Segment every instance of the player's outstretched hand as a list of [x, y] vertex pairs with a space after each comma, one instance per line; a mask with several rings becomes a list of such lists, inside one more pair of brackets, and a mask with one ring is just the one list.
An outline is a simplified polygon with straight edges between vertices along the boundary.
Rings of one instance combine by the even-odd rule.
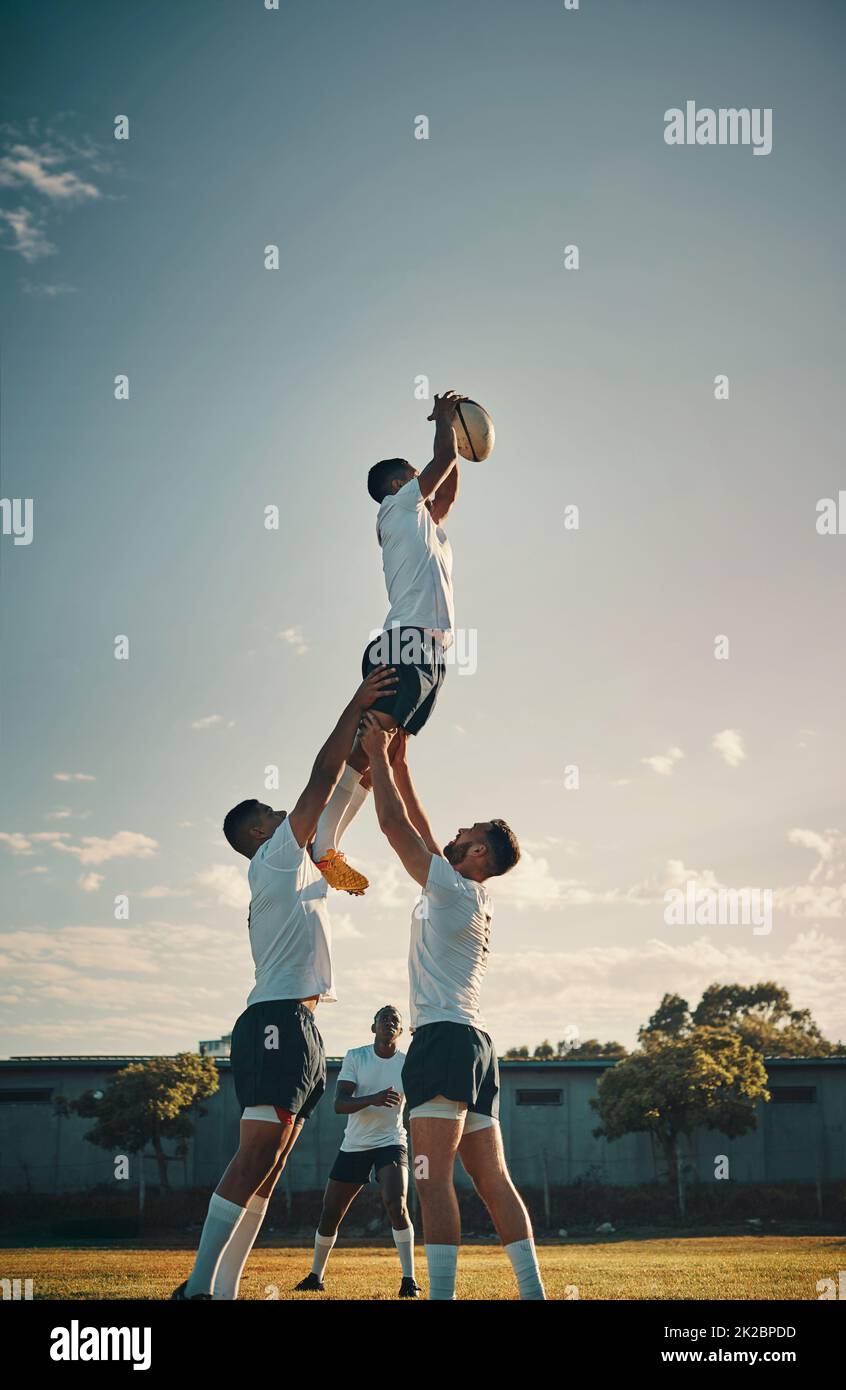
[[364, 679], [359, 687], [355, 697], [356, 702], [362, 711], [369, 710], [373, 703], [379, 699], [394, 693], [398, 683], [395, 666], [379, 666]]
[[388, 742], [392, 735], [391, 731], [385, 730], [374, 714], [369, 713], [364, 716], [360, 726], [361, 734], [361, 746], [371, 761], [378, 758], [386, 758]]
[[436, 421], [443, 418], [452, 423], [459, 403], [469, 398], [449, 389], [441, 395], [435, 394], [433, 409], [427, 420]]
[[373, 1102], [374, 1106], [393, 1108], [397, 1107], [401, 1100], [401, 1095], [394, 1089], [390, 1087], [374, 1094]]

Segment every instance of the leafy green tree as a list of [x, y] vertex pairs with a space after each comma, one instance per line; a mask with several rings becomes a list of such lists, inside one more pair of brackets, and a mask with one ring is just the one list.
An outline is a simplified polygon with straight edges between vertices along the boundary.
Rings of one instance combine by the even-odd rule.
[[[124, 1067], [111, 1078], [103, 1095], [98, 1098], [91, 1090], [64, 1105], [65, 1110], [96, 1121], [84, 1137], [91, 1143], [113, 1152], [139, 1153], [149, 1142], [156, 1156], [161, 1187], [169, 1187], [168, 1162], [186, 1157], [188, 1141], [194, 1134], [194, 1116], [206, 1114], [201, 1102], [217, 1092], [219, 1084], [217, 1069], [211, 1058], [202, 1058], [192, 1053], [183, 1053], [173, 1057], [158, 1057]], [[167, 1154], [164, 1146], [167, 1141], [175, 1142], [175, 1153]]]
[[529, 1049], [527, 1045], [522, 1045], [518, 1047], [511, 1047], [503, 1054], [505, 1059], [511, 1059], [516, 1060], [529, 1058]]
[[549, 1060], [555, 1057], [555, 1050], [548, 1038], [535, 1048], [533, 1056], [537, 1060]]
[[682, 1146], [700, 1128], [719, 1131], [732, 1139], [756, 1127], [755, 1107], [758, 1100], [769, 1100], [766, 1072], [761, 1056], [730, 1029], [701, 1026], [678, 1038], [660, 1034], [647, 1041], [642, 1050], [629, 1056], [604, 1073], [598, 1084], [598, 1096], [590, 1101], [602, 1121], [593, 1134], [613, 1140], [628, 1133], [649, 1132], [655, 1137], [664, 1155], [669, 1180], [676, 1182], [680, 1215], [686, 1215]]
[[627, 1055], [627, 1051], [623, 1045], [614, 1041], [603, 1043], [596, 1039], [589, 1039], [572, 1046], [565, 1040], [558, 1043], [558, 1056], [562, 1058], [580, 1060], [586, 1060], [608, 1058], [621, 1058]]
[[705, 990], [698, 1005], [691, 1011], [686, 1000], [677, 995], [666, 994], [656, 1011], [637, 1034], [642, 1044], [660, 1038], [684, 1037], [700, 1026], [729, 1028], [764, 1057], [814, 1057], [846, 1055], [846, 1044], [827, 1041], [807, 1009], [792, 1009], [788, 990], [770, 980], [750, 986], [737, 984], [711, 985]]

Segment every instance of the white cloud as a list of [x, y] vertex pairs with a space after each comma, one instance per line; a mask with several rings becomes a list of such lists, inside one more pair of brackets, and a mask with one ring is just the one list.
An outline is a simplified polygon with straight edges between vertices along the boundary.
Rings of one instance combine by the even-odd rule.
[[72, 285], [60, 282], [50, 283], [38, 283], [25, 279], [21, 283], [21, 289], [23, 293], [36, 297], [47, 298], [56, 298], [68, 294], [78, 293], [78, 288]]
[[738, 767], [747, 757], [741, 732], [735, 729], [726, 729], [715, 734], [712, 741], [712, 746], [720, 755], [729, 767]]
[[0, 223], [5, 223], [13, 235], [14, 240], [12, 245], [7, 245], [5, 249], [17, 252], [27, 263], [32, 263], [44, 257], [56, 253], [57, 247], [49, 241], [42, 225], [28, 209], [21, 207], [13, 210], [0, 208]]
[[642, 758], [641, 762], [649, 767], [658, 774], [664, 776], [672, 775], [676, 763], [684, 757], [683, 749], [673, 745], [665, 754], [654, 755]]
[[66, 772], [58, 772], [53, 774], [54, 780], [62, 782], [92, 782], [97, 779], [92, 775], [79, 772], [70, 773]]
[[159, 848], [157, 841], [139, 832], [119, 831], [107, 839], [102, 837], [90, 836], [82, 837], [78, 844], [67, 844], [57, 839], [56, 848], [77, 857], [82, 865], [99, 865], [113, 859], [146, 859], [154, 856]]
[[142, 899], [157, 900], [190, 896], [191, 894], [189, 889], [174, 889], [167, 886], [168, 885], [155, 884], [144, 890], [139, 895]]
[[67, 154], [56, 148], [45, 145], [40, 150], [24, 144], [15, 144], [0, 160], [0, 186], [11, 187], [28, 187], [51, 201], [70, 204], [99, 199], [102, 195], [95, 185], [81, 178], [70, 169], [59, 169], [61, 165], [67, 162]]
[[82, 891], [88, 893], [97, 892], [101, 887], [104, 881], [104, 876], [95, 872], [91, 872], [81, 877], [79, 881], [79, 886]]
[[14, 855], [30, 855], [35, 852], [34, 845], [43, 843], [54, 844], [60, 847], [64, 847], [61, 842], [70, 838], [68, 832], [29, 832], [25, 833], [17, 832], [0, 832], [0, 842], [6, 842]]
[[278, 632], [276, 637], [294, 648], [298, 656], [305, 654], [309, 649], [303, 635], [302, 627], [298, 625], [289, 627]]
[[248, 907], [250, 900], [250, 891], [246, 875], [234, 864], [216, 864], [196, 875], [194, 880], [198, 887], [210, 891], [219, 903], [228, 907], [242, 909]]
[[212, 714], [195, 720], [191, 722], [191, 728], [197, 730], [202, 730], [217, 726], [224, 722], [223, 716], [219, 714]]
[[350, 914], [331, 915], [332, 942], [363, 939], [363, 934], [356, 926]]

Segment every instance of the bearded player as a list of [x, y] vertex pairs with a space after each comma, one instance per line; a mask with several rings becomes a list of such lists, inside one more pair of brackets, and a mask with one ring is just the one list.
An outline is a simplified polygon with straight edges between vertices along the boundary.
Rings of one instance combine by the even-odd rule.
[[424, 891], [413, 915], [409, 958], [412, 1040], [403, 1069], [403, 1083], [409, 1109], [416, 1172], [425, 1156], [427, 1172], [415, 1180], [421, 1206], [431, 1300], [454, 1300], [461, 1217], [452, 1177], [457, 1154], [489, 1212], [515, 1274], [521, 1299], [545, 1299], [529, 1216], [508, 1172], [499, 1125], [499, 1069], [493, 1042], [480, 1026], [479, 995], [489, 949], [492, 907], [485, 881], [511, 870], [521, 854], [515, 836], [503, 820], [487, 820], [462, 829], [441, 851], [413, 786], [405, 754], [405, 739], [389, 762], [388, 735], [372, 712], [363, 721], [362, 745], [369, 758], [376, 810], [380, 827], [408, 873]]

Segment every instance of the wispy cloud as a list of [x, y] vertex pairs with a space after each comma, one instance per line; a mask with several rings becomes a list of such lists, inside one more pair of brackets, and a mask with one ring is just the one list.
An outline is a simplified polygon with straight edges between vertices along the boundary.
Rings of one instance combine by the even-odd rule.
[[683, 750], [676, 745], [668, 749], [666, 753], [642, 758], [641, 762], [649, 767], [658, 774], [664, 776], [669, 776], [673, 773], [675, 766], [684, 756]]
[[28, 263], [33, 263], [57, 252], [57, 246], [49, 240], [41, 220], [27, 208], [21, 206], [14, 209], [0, 209], [0, 223], [6, 227], [12, 238], [11, 244], [7, 241], [3, 241], [4, 248], [18, 254]]
[[250, 892], [246, 876], [236, 865], [215, 864], [195, 875], [195, 882], [198, 887], [211, 893], [219, 903], [228, 907], [242, 909], [248, 906], [250, 899]]
[[204, 730], [222, 725], [225, 721], [223, 716], [219, 714], [213, 714], [196, 719], [191, 722], [191, 728], [197, 730]]
[[156, 840], [139, 832], [119, 831], [108, 838], [93, 836], [82, 837], [77, 844], [66, 843], [64, 838], [56, 841], [55, 848], [77, 857], [81, 865], [99, 865], [115, 859], [146, 859], [152, 857], [157, 853], [159, 846]]
[[58, 772], [53, 774], [54, 779], [61, 782], [92, 782], [96, 780], [94, 776], [86, 773], [78, 772], [71, 773], [65, 772]]
[[291, 626], [278, 632], [277, 635], [278, 639], [283, 641], [294, 648], [297, 655], [304, 655], [309, 649], [308, 645], [304, 637], [301, 626]]
[[727, 729], [715, 734], [712, 741], [712, 746], [720, 755], [728, 766], [736, 767], [746, 760], [747, 755], [744, 746], [742, 733], [735, 729]]
[[82, 891], [88, 893], [97, 892], [101, 887], [104, 881], [104, 876], [95, 872], [91, 872], [82, 876], [79, 881], [79, 886]]

